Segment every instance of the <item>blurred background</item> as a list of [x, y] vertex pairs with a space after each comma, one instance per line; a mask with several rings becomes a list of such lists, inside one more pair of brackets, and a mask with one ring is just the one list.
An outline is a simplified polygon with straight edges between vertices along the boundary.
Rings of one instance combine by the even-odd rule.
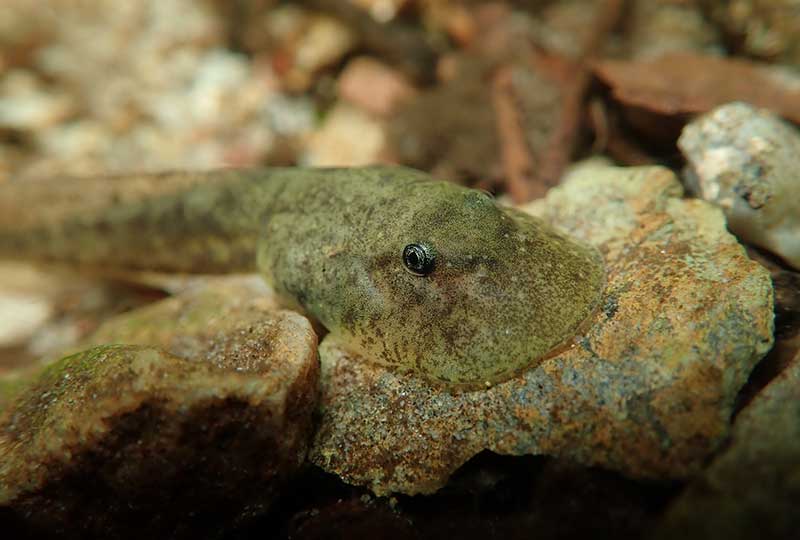
[[517, 203], [542, 195], [574, 158], [603, 152], [624, 164], [658, 163], [680, 164], [674, 141], [690, 116], [736, 98], [770, 108], [791, 120], [799, 121], [800, 10], [796, 2], [776, 0], [595, 0], [478, 2], [465, 0], [316, 0], [289, 2], [266, 0], [4, 0], [0, 16], [0, 182], [11, 177], [101, 174], [128, 171], [292, 164], [342, 166], [381, 162], [409, 164], [448, 179], [511, 195]]

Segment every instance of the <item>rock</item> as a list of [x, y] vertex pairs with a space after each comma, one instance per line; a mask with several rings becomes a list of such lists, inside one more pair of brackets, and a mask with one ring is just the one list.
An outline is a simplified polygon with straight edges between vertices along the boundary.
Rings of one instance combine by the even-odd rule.
[[254, 4], [248, 8], [259, 12], [241, 22], [236, 30], [237, 38], [243, 40], [245, 48], [255, 53], [267, 54], [270, 58], [270, 63], [280, 78], [280, 84], [295, 93], [308, 92], [320, 71], [337, 63], [357, 45], [357, 38], [352, 29], [333, 17], [306, 9], [294, 3], [258, 10]]
[[45, 129], [53, 126], [63, 121], [75, 112], [74, 102], [68, 95], [57, 93], [47, 89], [29, 73], [22, 71], [16, 71], [4, 75], [4, 79], [0, 85], [0, 128], [7, 130], [32, 131]]
[[545, 454], [612, 469], [637, 478], [677, 479], [696, 472], [727, 436], [734, 400], [753, 367], [772, 345], [772, 290], [768, 272], [750, 259], [726, 229], [721, 211], [702, 201], [681, 199], [682, 189], [673, 174], [659, 166], [624, 169], [594, 164], [580, 167], [544, 200], [530, 204], [527, 210], [599, 248], [607, 264], [608, 282], [603, 305], [580, 342], [518, 377], [485, 390], [461, 393], [442, 391], [409, 376], [398, 376], [322, 343], [320, 422], [309, 457], [314, 463], [351, 483], [365, 485], [377, 493], [430, 493], [440, 488], [460, 465], [484, 448], [502, 454]]
[[358, 57], [348, 63], [338, 78], [338, 91], [340, 98], [375, 115], [384, 116], [396, 109], [399, 104], [412, 98], [415, 94], [415, 90], [401, 73], [378, 61], [367, 57]]
[[308, 165], [327, 167], [362, 166], [381, 162], [380, 156], [385, 146], [385, 134], [383, 124], [378, 121], [362, 110], [344, 103], [339, 103], [330, 110], [321, 128], [311, 135], [307, 146], [305, 159]]
[[627, 24], [629, 45], [633, 56], [637, 59], [655, 58], [669, 52], [692, 52], [699, 51], [722, 54], [723, 50], [719, 32], [703, 15], [700, 6], [693, 2], [678, 2], [667, 0], [639, 0], [633, 3]]
[[143, 286], [111, 280], [92, 280], [64, 270], [50, 271], [21, 262], [2, 261], [0, 265], [0, 411], [10, 399], [13, 390], [43, 367], [41, 360], [62, 356], [63, 351], [72, 348], [96, 329], [100, 323], [115, 315], [163, 297], [164, 293]]
[[[132, 344], [95, 346], [49, 365], [4, 412], [0, 422], [0, 507], [12, 508], [35, 531], [82, 537], [209, 537], [221, 532], [216, 529], [264, 511], [305, 458], [317, 388], [316, 338], [307, 320], [295, 313], [275, 310], [249, 288], [237, 285], [185, 294], [111, 320], [91, 339]], [[145, 342], [161, 346], [135, 345]]]
[[797, 39], [800, 28], [800, 13], [796, 0], [738, 0], [734, 2], [727, 0], [703, 0], [705, 10], [710, 19], [727, 34], [729, 44], [734, 42], [737, 50], [733, 53], [745, 56], [758, 57], [778, 63], [800, 66], [800, 44]]
[[[52, 288], [45, 276], [29, 267], [24, 265], [6, 264], [0, 265], [0, 349], [23, 345], [35, 333], [36, 329], [46, 322], [52, 316], [54, 309], [52, 299], [48, 297], [48, 288]], [[4, 363], [0, 360], [0, 373], [3, 372]]]
[[800, 524], [800, 514], [796, 511], [800, 496], [800, 353], [791, 365], [762, 390], [745, 409], [740, 412], [733, 427], [730, 445], [711, 465], [697, 481], [693, 482], [666, 515], [655, 537], [659, 539], [681, 538], [726, 539], [783, 539], [796, 537]]
[[722, 207], [731, 230], [745, 241], [772, 251], [794, 267], [800, 269], [800, 174], [797, 170], [797, 164], [800, 159], [800, 132], [767, 110], [758, 110], [744, 103], [732, 103], [717, 108], [687, 125], [677, 143], [687, 160], [687, 181], [701, 197]]
[[303, 35], [303, 36], [295, 51], [295, 59], [299, 67], [305, 70], [312, 71], [317, 70], [324, 66], [334, 63], [343, 57], [354, 45], [354, 38], [346, 26], [334, 19], [322, 16], [316, 17]]
[[[580, 59], [585, 52], [582, 47], [590, 38], [592, 32], [596, 30], [596, 23], [598, 15], [604, 10], [608, 9], [608, 5], [602, 1], [590, 0], [563, 0], [559, 2], [540, 2], [538, 7], [530, 10], [534, 16], [532, 22], [535, 44], [547, 51], [575, 60]], [[518, 18], [519, 14], [513, 14]]]

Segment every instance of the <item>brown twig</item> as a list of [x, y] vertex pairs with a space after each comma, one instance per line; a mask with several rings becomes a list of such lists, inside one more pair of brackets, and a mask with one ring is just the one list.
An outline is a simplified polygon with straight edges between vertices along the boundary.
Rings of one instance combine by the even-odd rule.
[[556, 185], [568, 165], [577, 143], [583, 116], [583, 105], [591, 80], [590, 63], [602, 49], [607, 38], [622, 16], [625, 0], [607, 0], [599, 10], [599, 14], [593, 26], [593, 30], [589, 35], [581, 48], [582, 52], [580, 60], [573, 64], [573, 71], [564, 89], [559, 123], [551, 136], [543, 154], [547, 158], [542, 160], [537, 172], [537, 180], [541, 185], [549, 187]]
[[491, 92], [492, 102], [495, 112], [496, 123], [506, 181], [506, 190], [515, 204], [520, 204], [525, 202], [533, 196], [533, 159], [528, 148], [522, 124], [519, 119], [512, 83], [511, 71], [510, 67], [501, 67], [494, 74], [491, 81]]

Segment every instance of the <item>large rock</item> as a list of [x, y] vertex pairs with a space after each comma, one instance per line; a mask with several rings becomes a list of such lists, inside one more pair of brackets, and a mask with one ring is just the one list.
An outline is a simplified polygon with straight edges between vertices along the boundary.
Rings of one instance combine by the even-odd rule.
[[307, 320], [293, 312], [277, 311], [248, 286], [219, 286], [213, 291], [195, 291], [124, 315], [107, 323], [93, 338], [96, 342], [132, 344], [96, 346], [53, 363], [5, 410], [0, 421], [0, 506], [9, 507], [34, 530], [80, 537], [166, 537], [213, 536], [219, 527], [265, 510], [290, 476], [304, 462], [311, 431], [311, 415], [316, 403], [318, 372], [315, 335]]
[[606, 261], [608, 281], [603, 308], [597, 312], [590, 328], [575, 345], [514, 379], [485, 390], [451, 394], [410, 376], [399, 376], [322, 343], [321, 418], [310, 455], [313, 462], [351, 483], [367, 485], [376, 493], [430, 493], [441, 487], [460, 465], [485, 448], [501, 454], [547, 454], [617, 470], [634, 477], [679, 479], [696, 472], [727, 435], [734, 399], [751, 370], [772, 344], [773, 313], [771, 280], [765, 268], [748, 259], [741, 245], [726, 231], [723, 213], [703, 201], [681, 199], [682, 189], [672, 172], [658, 167], [624, 169], [592, 164], [579, 168], [544, 200], [526, 209], [599, 248]]
[[796, 538], [800, 527], [800, 418], [800, 353], [792, 363], [740, 412], [733, 427], [730, 446], [712, 464], [699, 480], [693, 483], [671, 508], [656, 534], [656, 538], [741, 539], [781, 539]]

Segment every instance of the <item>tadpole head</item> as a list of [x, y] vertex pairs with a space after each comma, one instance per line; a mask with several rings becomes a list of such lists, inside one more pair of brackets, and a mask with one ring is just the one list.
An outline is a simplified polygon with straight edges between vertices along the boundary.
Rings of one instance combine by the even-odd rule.
[[485, 193], [448, 184], [430, 183], [427, 196], [420, 195], [420, 203], [397, 218], [395, 226], [367, 249], [364, 258], [362, 293], [352, 299], [357, 308], [342, 329], [355, 349], [385, 365], [446, 385], [469, 388], [502, 381], [536, 364], [575, 335], [600, 302], [604, 281], [603, 263], [596, 250], [558, 232], [540, 220], [516, 210], [501, 207]]

